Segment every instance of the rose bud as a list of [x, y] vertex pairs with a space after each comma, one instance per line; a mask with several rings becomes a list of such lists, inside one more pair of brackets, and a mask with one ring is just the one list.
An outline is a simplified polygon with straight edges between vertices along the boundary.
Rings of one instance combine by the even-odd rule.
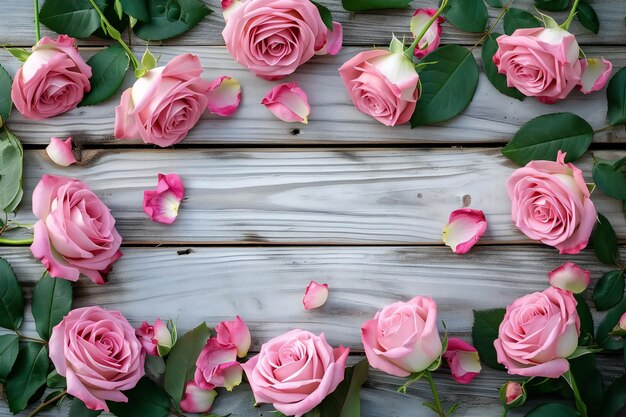
[[224, 387], [229, 391], [241, 383], [242, 377], [242, 368], [237, 359], [237, 355], [238, 351], [236, 346], [231, 344], [225, 345], [220, 343], [217, 338], [213, 337], [207, 341], [196, 362], [196, 369], [194, 377], [195, 384], [199, 387], [206, 390], [211, 390], [217, 387]]
[[188, 413], [203, 414], [209, 412], [211, 409], [214, 401], [217, 396], [217, 392], [214, 390], [206, 390], [199, 387], [192, 381], [186, 383], [184, 395], [180, 403], [181, 410]]
[[250, 348], [251, 342], [251, 337], [250, 332], [246, 324], [240, 316], [236, 316], [235, 320], [229, 321], [223, 321], [216, 326], [217, 339], [220, 344], [225, 345], [234, 345], [237, 349], [237, 357], [244, 358], [247, 354]]
[[392, 375], [407, 378], [410, 374], [423, 371], [440, 358], [442, 351], [442, 345], [437, 326], [437, 307], [435, 302], [430, 298], [418, 296], [407, 302], [397, 302], [386, 306], [375, 315], [374, 319], [363, 323], [361, 330], [363, 343], [368, 360], [371, 366]]
[[327, 284], [320, 284], [312, 280], [306, 288], [305, 293], [303, 300], [304, 309], [309, 310], [314, 309], [320, 307], [325, 304], [328, 298], [329, 293]]
[[[445, 20], [439, 15], [437, 18], [422, 37], [414, 51], [414, 56], [419, 59], [422, 58], [437, 48], [440, 44], [442, 31], [442, 25]], [[410, 30], [415, 38], [421, 33], [423, 29], [438, 10], [431, 8], [427, 9], [421, 8], [415, 11], [410, 23]]]
[[11, 98], [17, 109], [25, 118], [37, 120], [52, 117], [75, 108], [82, 100], [85, 93], [91, 90], [89, 79], [92, 74], [91, 67], [81, 58], [75, 45], [75, 40], [65, 35], [61, 35], [55, 40], [45, 36], [32, 48], [32, 52], [23, 65], [17, 72], [14, 78], [11, 91]]
[[241, 87], [237, 80], [227, 76], [223, 76], [211, 81], [208, 94], [208, 108], [210, 112], [223, 116], [230, 116], [239, 106], [241, 99]]
[[568, 262], [555, 269], [548, 274], [549, 282], [551, 286], [578, 294], [583, 292], [590, 283], [590, 271], [582, 269], [574, 263]]
[[565, 163], [565, 153], [559, 151], [556, 162], [539, 160], [529, 162], [525, 167], [517, 169], [507, 180], [507, 191], [512, 203], [512, 220], [520, 231], [530, 238], [559, 249], [560, 254], [576, 254], [586, 247], [597, 219], [597, 214], [581, 170], [570, 163]]
[[619, 321], [613, 330], [611, 334], [611, 336], [618, 337], [626, 337], [626, 313], [624, 313], [621, 317]]
[[578, 339], [580, 335], [580, 320], [576, 309], [577, 303], [572, 292], [550, 287], [542, 292], [538, 292], [526, 295], [516, 300], [506, 308], [505, 316], [499, 327], [499, 336], [494, 342], [498, 363], [503, 364], [507, 369], [509, 374], [530, 377], [559, 378], [569, 370], [569, 363], [567, 359], [578, 347]]
[[147, 354], [151, 356], [159, 356], [163, 357], [167, 355], [176, 342], [175, 330], [173, 335], [170, 331], [166, 323], [157, 318], [153, 326], [144, 321], [140, 327], [136, 330], [136, 334]]
[[60, 166], [66, 167], [76, 162], [76, 159], [72, 149], [72, 138], [70, 137], [64, 140], [58, 138], [52, 137], [50, 143], [46, 148], [46, 152], [52, 161], [56, 164]]
[[359, 111], [372, 117], [386, 126], [393, 126], [397, 124], [403, 124], [409, 121], [415, 109], [419, 94], [419, 77], [412, 60], [405, 55], [404, 46], [399, 40], [394, 37], [388, 50], [374, 50], [362, 52], [342, 65], [339, 71], [340, 75], [354, 105]]
[[580, 87], [581, 92], [587, 94], [602, 89], [606, 84], [611, 76], [612, 68], [612, 63], [604, 58], [589, 58], [580, 60], [582, 72]]
[[502, 402], [506, 407], [513, 408], [519, 407], [523, 405], [526, 401], [527, 395], [525, 390], [523, 386], [517, 382], [509, 381], [501, 386], [499, 392], [500, 398]]
[[171, 146], [183, 140], [191, 129], [196, 125], [202, 115], [208, 107], [210, 83], [201, 78], [203, 69], [197, 56], [189, 54], [174, 57], [165, 67], [158, 67], [149, 71], [122, 94], [120, 103], [115, 110], [115, 125], [114, 134], [117, 139], [142, 139], [145, 143], [154, 144], [161, 147]]
[[456, 254], [463, 254], [469, 251], [478, 241], [483, 235], [487, 228], [487, 223], [484, 214], [481, 210], [476, 210], [468, 208], [454, 210], [450, 215], [449, 223], [444, 226], [443, 231], [443, 242], [453, 250]]
[[175, 174], [168, 174], [166, 175], [158, 173], [158, 182], [156, 190], [148, 190], [144, 191], [143, 209], [153, 222], [154, 221], [166, 224], [171, 224], [176, 220], [181, 202], [184, 196], [184, 187], [179, 176]]
[[276, 117], [285, 122], [299, 122], [304, 124], [308, 124], [308, 118], [311, 109], [308, 100], [308, 96], [305, 91], [300, 88], [296, 82], [277, 85], [269, 91], [263, 99], [261, 103], [267, 107]]
[[472, 345], [458, 338], [450, 338], [448, 341], [448, 345], [447, 350], [443, 353], [443, 357], [447, 362], [453, 377], [456, 381], [462, 384], [467, 384], [473, 380], [481, 371], [481, 367], [478, 352]]

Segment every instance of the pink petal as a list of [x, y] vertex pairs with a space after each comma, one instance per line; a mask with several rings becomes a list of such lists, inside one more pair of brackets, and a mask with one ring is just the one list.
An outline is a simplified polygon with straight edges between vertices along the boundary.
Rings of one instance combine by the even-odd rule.
[[513, 381], [509, 381], [505, 386], [504, 391], [504, 397], [503, 399], [506, 405], [511, 405], [514, 403], [518, 402], [519, 399], [524, 396], [524, 390], [522, 386], [517, 382]]
[[626, 331], [626, 313], [624, 313], [621, 317], [618, 324], [621, 329], [622, 330]]
[[[423, 57], [438, 47], [441, 40], [443, 18], [439, 16], [426, 32], [415, 49], [414, 54], [418, 59]], [[433, 17], [437, 10], [432, 8], [426, 9], [421, 8], [416, 10], [410, 22], [410, 30], [415, 38], [419, 35], [428, 22]]]
[[224, 20], [227, 21], [229, 17], [236, 8], [243, 4], [243, 0], [222, 0], [221, 3], [222, 11]]
[[304, 309], [309, 310], [318, 308], [325, 304], [328, 298], [329, 293], [327, 284], [320, 284], [312, 280], [306, 288], [305, 293], [303, 300]]
[[66, 167], [76, 162], [75, 156], [72, 150], [72, 138], [70, 137], [64, 140], [58, 138], [52, 137], [50, 143], [46, 148], [46, 152], [53, 162], [61, 166]]
[[327, 41], [325, 47], [326, 52], [330, 55], [336, 55], [340, 52], [342, 48], [343, 37], [342, 24], [333, 21], [333, 31], [328, 30], [327, 35]]
[[553, 287], [558, 288], [575, 293], [580, 293], [584, 291], [590, 283], [590, 271], [582, 269], [574, 263], [568, 262], [550, 272], [548, 276], [550, 284]]
[[462, 384], [467, 384], [480, 373], [481, 369], [480, 361], [477, 351], [473, 346], [458, 338], [450, 338], [448, 342], [448, 347], [443, 356], [446, 360], [451, 370], [451, 374], [456, 381]]
[[152, 190], [144, 191], [144, 197], [143, 206], [144, 210], [151, 220], [166, 224], [170, 224], [174, 222], [178, 214], [179, 207], [184, 195], [184, 187], [179, 176], [175, 174], [158, 174], [158, 183], [156, 191]]
[[281, 84], [271, 89], [263, 99], [262, 102], [277, 118], [286, 122], [300, 122], [306, 124], [308, 123], [308, 117], [310, 113], [310, 106], [308, 102], [308, 97], [305, 91], [300, 88], [296, 82]]
[[250, 348], [251, 342], [251, 336], [248, 327], [244, 321], [239, 315], [232, 321], [223, 321], [216, 326], [217, 339], [220, 344], [227, 345], [233, 345], [237, 347], [237, 357], [242, 358], [246, 356]]
[[190, 413], [194, 413], [201, 414], [206, 413], [210, 410], [217, 395], [216, 390], [205, 390], [199, 387], [192, 381], [189, 381], [185, 387], [185, 391], [180, 406], [183, 411]]
[[477, 210], [466, 208], [453, 211], [449, 218], [449, 223], [443, 227], [443, 242], [447, 245], [457, 254], [463, 254], [473, 247], [483, 235], [487, 228], [487, 223], [484, 214], [481, 210]]
[[208, 100], [208, 109], [213, 113], [223, 116], [230, 116], [239, 106], [241, 99], [241, 86], [236, 80], [228, 76], [222, 76], [212, 81], [207, 94]]
[[590, 58], [588, 59], [581, 59], [580, 62], [582, 70], [581, 85], [580, 91], [586, 94], [602, 89], [608, 81], [610, 77], [612, 69], [612, 63], [604, 58]]

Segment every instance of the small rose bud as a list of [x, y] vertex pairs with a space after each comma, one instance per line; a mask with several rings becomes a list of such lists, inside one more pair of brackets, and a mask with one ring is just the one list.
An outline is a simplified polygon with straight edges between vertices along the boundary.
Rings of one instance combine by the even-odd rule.
[[581, 59], [580, 61], [582, 72], [580, 88], [582, 93], [587, 94], [602, 89], [608, 81], [611, 75], [612, 69], [612, 63], [604, 58], [589, 58], [587, 59]]
[[499, 393], [502, 403], [506, 406], [512, 408], [520, 407], [525, 403], [527, 396], [526, 392], [524, 388], [520, 383], [513, 381], [509, 381], [501, 386]]
[[140, 328], [136, 329], [136, 334], [147, 354], [153, 356], [166, 356], [170, 351], [176, 341], [176, 334], [175, 327], [172, 323], [172, 333], [167, 324], [160, 319], [158, 317], [152, 326], [148, 322], [143, 322]]
[[247, 354], [251, 345], [251, 335], [249, 329], [243, 319], [238, 315], [235, 320], [229, 321], [223, 321], [216, 326], [217, 339], [220, 344], [225, 345], [234, 345], [237, 349], [237, 357], [244, 358]]
[[308, 124], [308, 118], [311, 109], [308, 100], [308, 96], [305, 91], [300, 88], [297, 83], [293, 82], [278, 85], [270, 90], [263, 99], [261, 103], [267, 107], [276, 117], [285, 122], [299, 122], [304, 124]]
[[590, 271], [582, 269], [574, 263], [568, 262], [555, 269], [548, 274], [550, 286], [578, 294], [583, 292], [586, 289], [590, 282]]
[[183, 411], [190, 413], [203, 414], [209, 412], [217, 395], [216, 390], [206, 390], [199, 387], [192, 381], [191, 381], [186, 384], [183, 398], [180, 403], [180, 406]]
[[228, 76], [223, 76], [214, 80], [210, 83], [208, 95], [208, 108], [210, 112], [223, 116], [229, 116], [235, 112], [239, 105], [241, 100], [241, 86], [236, 80]]
[[52, 161], [56, 164], [60, 166], [66, 167], [76, 162], [76, 159], [72, 149], [72, 138], [70, 137], [64, 140], [58, 138], [52, 137], [50, 143], [46, 148], [46, 152]]
[[448, 341], [448, 345], [447, 349], [443, 354], [443, 358], [445, 358], [451, 371], [453, 378], [458, 382], [462, 384], [467, 384], [473, 380], [481, 371], [481, 367], [478, 352], [473, 346], [459, 338], [450, 338]]
[[304, 309], [309, 310], [318, 308], [325, 304], [328, 298], [329, 293], [327, 284], [320, 284], [312, 280], [306, 288], [305, 293], [303, 300]]
[[453, 250], [456, 254], [463, 254], [469, 251], [478, 241], [483, 235], [487, 228], [487, 223], [484, 214], [481, 210], [476, 210], [468, 208], [454, 210], [450, 215], [449, 222], [443, 227], [443, 242]]
[[626, 337], [626, 313], [624, 313], [621, 317], [619, 321], [613, 330], [611, 334], [611, 336], [618, 337]]

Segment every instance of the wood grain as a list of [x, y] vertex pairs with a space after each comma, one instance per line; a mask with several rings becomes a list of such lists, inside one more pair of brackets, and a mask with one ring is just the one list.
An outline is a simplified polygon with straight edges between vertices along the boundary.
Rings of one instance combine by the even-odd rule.
[[[389, 43], [391, 34], [410, 36], [409, 27], [410, 18], [416, 8], [437, 7], [437, 0], [426, 0], [414, 1], [411, 8], [352, 14], [343, 9], [339, 0], [327, 0], [322, 1], [333, 13], [333, 18], [344, 25], [344, 45], [385, 45]], [[593, 4], [601, 22], [600, 34], [596, 35], [584, 29], [576, 20], [571, 27], [571, 31], [576, 34], [580, 44], [615, 45], [626, 44], [626, 30], [623, 19], [626, 14], [626, 4], [619, 0], [595, 0]], [[0, 2], [0, 15], [4, 16], [10, 13], [11, 17], [3, 22], [3, 29], [0, 35], [0, 44], [30, 46], [34, 40], [34, 23], [32, 3], [26, 0]], [[165, 42], [168, 45], [223, 45], [223, 39], [221, 35], [224, 25], [221, 13], [220, 0], [203, 0], [215, 12], [188, 33]], [[472, 45], [479, 39], [479, 35], [462, 32], [446, 22], [443, 33], [443, 42]], [[516, 0], [512, 7], [521, 8], [537, 14], [533, 6], [533, 0]], [[79, 41], [83, 44], [100, 45], [107, 42], [96, 38]], [[490, 22], [494, 21], [501, 10], [489, 7]], [[567, 12], [551, 13], [560, 22], [566, 19]], [[54, 34], [42, 25], [42, 35]], [[140, 39], [133, 36], [132, 41], [135, 44], [145, 43]], [[500, 24], [497, 29], [502, 32]]]
[[[178, 146], [205, 144], [211, 145], [224, 144], [361, 144], [434, 143], [507, 143], [521, 125], [533, 118], [546, 113], [567, 111], [576, 113], [587, 120], [596, 130], [606, 126], [606, 93], [602, 91], [586, 96], [576, 91], [557, 105], [545, 105], [531, 98], [522, 102], [500, 94], [488, 81], [482, 73], [474, 100], [466, 111], [456, 118], [441, 125], [412, 129], [407, 125], [390, 128], [357, 111], [350, 100], [337, 71], [340, 65], [358, 52], [362, 48], [346, 48], [340, 55], [333, 57], [317, 57], [285, 81], [297, 81], [309, 94], [312, 110], [309, 125], [280, 122], [260, 102], [270, 88], [276, 84], [258, 78], [235, 62], [222, 47], [175, 47], [161, 48], [155, 47], [151, 50], [165, 63], [174, 56], [191, 51], [199, 55], [205, 69], [205, 78], [210, 79], [225, 74], [233, 76], [241, 83], [243, 90], [243, 101], [237, 112], [229, 119], [207, 113], [200, 122]], [[14, 110], [7, 124], [26, 145], [47, 145], [52, 137], [72, 136], [81, 145], [99, 146], [110, 145], [121, 146], [143, 144], [138, 140], [115, 140], [113, 136], [114, 108], [119, 102], [119, 94], [104, 103], [94, 106], [78, 108], [67, 113], [44, 121], [27, 120]], [[596, 47], [587, 49], [589, 56], [609, 56], [617, 68], [626, 65], [626, 49], [612, 47]], [[626, 143], [626, 131], [620, 126], [595, 135], [594, 141], [601, 143]], [[13, 75], [20, 63], [4, 51], [0, 51], [0, 61]], [[133, 77], [127, 74], [126, 86], [131, 86]], [[142, 49], [135, 48], [139, 57]]]
[[[353, 148], [326, 150], [260, 150], [248, 149], [228, 150], [87, 150], [82, 152], [81, 163], [65, 168], [54, 166], [43, 149], [25, 152], [24, 200], [17, 219], [26, 222], [35, 221], [30, 208], [32, 191], [43, 175], [49, 173], [78, 178], [86, 182], [112, 210], [118, 228], [126, 243], [289, 244], [435, 244], [441, 243], [441, 231], [451, 211], [469, 204], [484, 211], [490, 225], [482, 243], [531, 243], [513, 225], [510, 215], [510, 205], [505, 186], [506, 179], [516, 167], [496, 149], [442, 149], [382, 148], [363, 150]], [[180, 174], [186, 187], [186, 198], [174, 225], [164, 225], [150, 221], [142, 209], [143, 190], [156, 187], [157, 172]], [[594, 198], [597, 209], [608, 217], [620, 236], [626, 235], [626, 225], [621, 203], [596, 191]], [[598, 151], [596, 157], [615, 160], [626, 155], [623, 151]], [[587, 155], [579, 165], [590, 178], [591, 157]]]

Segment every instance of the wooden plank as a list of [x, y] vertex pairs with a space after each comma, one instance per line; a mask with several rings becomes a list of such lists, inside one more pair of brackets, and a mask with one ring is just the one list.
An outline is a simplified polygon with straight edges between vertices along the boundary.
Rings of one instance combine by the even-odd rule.
[[[287, 244], [440, 244], [441, 231], [451, 211], [468, 204], [485, 212], [490, 225], [482, 243], [531, 243], [515, 227], [510, 218], [510, 205], [505, 186], [506, 179], [516, 167], [496, 149], [430, 149], [426, 148], [316, 149], [310, 150], [199, 149], [181, 150], [84, 150], [81, 155], [82, 162], [68, 168], [61, 168], [54, 165], [43, 150], [30, 150], [25, 153], [24, 197], [18, 220], [32, 223], [31, 202], [32, 191], [43, 175], [49, 173], [79, 178], [87, 183], [111, 209], [126, 243]], [[164, 225], [150, 221], [142, 209], [143, 190], [155, 188], [157, 172], [176, 173], [182, 176], [187, 192], [178, 219], [173, 225]], [[597, 209], [608, 217], [621, 237], [626, 235], [626, 225], [621, 203], [596, 191], [594, 198]], [[625, 155], [625, 151], [597, 151], [596, 158], [617, 159]], [[591, 156], [586, 156], [579, 165], [590, 178]]]
[[[199, 55], [206, 70], [205, 77], [213, 78], [226, 73], [234, 77], [243, 85], [243, 103], [233, 117], [224, 118], [206, 113], [203, 119], [179, 146], [202, 144], [272, 144], [383, 143], [503, 143], [508, 141], [522, 124], [535, 117], [550, 112], [570, 111], [578, 114], [590, 122], [595, 129], [606, 127], [606, 95], [603, 91], [587, 96], [577, 92], [558, 104], [546, 106], [531, 98], [521, 102], [500, 94], [482, 74], [474, 100], [465, 112], [451, 121], [437, 126], [412, 129], [407, 125], [389, 128], [358, 112], [353, 105], [337, 72], [339, 66], [361, 49], [347, 48], [337, 57], [316, 57], [313, 63], [307, 64], [287, 80], [296, 81], [309, 93], [312, 109], [312, 114], [308, 125], [281, 122], [259, 103], [274, 83], [259, 79], [233, 61], [223, 47], [194, 47], [193, 52]], [[80, 145], [113, 145], [120, 146], [142, 144], [139, 140], [117, 140], [113, 139], [114, 107], [120, 102], [118, 93], [115, 97], [100, 105], [80, 108], [42, 122], [25, 119], [15, 110], [10, 117], [8, 124], [24, 144], [47, 145], [52, 137], [73, 136]], [[597, 47], [586, 50], [590, 56], [608, 56], [618, 68], [626, 65], [626, 50], [622, 48]], [[626, 133], [622, 127], [596, 134], [594, 141], [603, 143], [626, 142]], [[153, 47], [153, 51], [164, 62], [179, 54], [191, 51], [185, 47]], [[5, 51], [0, 51], [0, 62], [13, 74], [20, 64]], [[126, 86], [132, 85], [132, 76], [127, 76]], [[142, 52], [136, 47], [137, 55]]]
[[[408, 29], [411, 16], [416, 7], [437, 7], [437, 0], [414, 1], [412, 7], [400, 10], [391, 10], [354, 14], [344, 11], [338, 0], [327, 0], [322, 2], [332, 10], [334, 19], [344, 24], [344, 45], [384, 45], [389, 43], [391, 33], [410, 36]], [[626, 44], [626, 32], [624, 28], [623, 19], [626, 14], [626, 4], [615, 0], [595, 0], [593, 5], [601, 22], [601, 31], [597, 36], [586, 30], [576, 21], [572, 24], [571, 31], [577, 35], [579, 43], [584, 45], [595, 44], [611, 45]], [[3, 29], [0, 35], [0, 44], [28, 46], [34, 41], [34, 22], [32, 2], [24, 1], [0, 2], [0, 15], [4, 16], [10, 14], [11, 18], [3, 22]], [[221, 35], [224, 25], [221, 13], [220, 0], [204, 0], [215, 12], [190, 32], [182, 36], [165, 41], [170, 45], [220, 45], [224, 42]], [[445, 23], [443, 37], [445, 43], [459, 43], [473, 45], [480, 36], [476, 34], [465, 33]], [[516, 0], [512, 6], [528, 10], [536, 14], [532, 0]], [[102, 45], [105, 41], [94, 38], [86, 41], [81, 39], [82, 44]], [[501, 9], [489, 8], [490, 22], [494, 21]], [[565, 19], [567, 12], [551, 13], [560, 22]], [[54, 34], [42, 25], [42, 35]], [[145, 42], [133, 36], [133, 44], [140, 44]], [[502, 31], [499, 24], [498, 30]]]

